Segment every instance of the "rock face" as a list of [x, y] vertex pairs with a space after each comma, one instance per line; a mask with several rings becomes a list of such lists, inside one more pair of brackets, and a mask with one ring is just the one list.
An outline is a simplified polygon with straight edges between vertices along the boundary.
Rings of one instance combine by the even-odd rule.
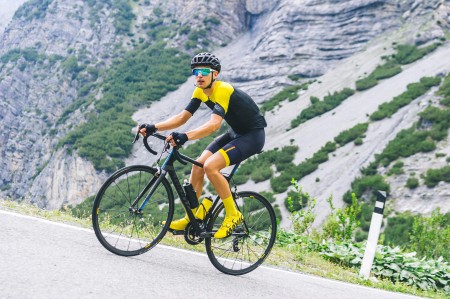
[[[73, 56], [98, 69], [108, 68], [117, 47], [125, 46], [131, 38], [121, 35], [117, 35], [113, 24], [115, 11], [106, 7], [95, 13], [96, 21], [92, 22], [93, 10], [85, 1], [53, 0], [39, 17], [27, 15], [13, 19], [0, 36], [0, 57], [4, 57], [14, 49], [34, 49], [41, 57], [37, 60], [28, 60], [23, 57], [16, 61], [4, 59], [0, 64], [0, 167], [0, 197], [9, 197], [37, 203], [40, 207], [57, 208], [64, 204], [75, 204], [95, 193], [107, 174], [96, 172], [90, 164], [75, 153], [69, 153], [63, 148], [56, 148], [58, 140], [83, 120], [85, 111], [75, 110], [65, 122], [57, 123], [65, 110], [76, 102], [82, 83], [74, 80], [62, 61]], [[176, 0], [166, 1], [161, 0], [135, 6], [136, 19], [132, 32], [139, 37], [140, 27], [147, 17], [153, 14], [155, 8], [161, 8], [182, 26], [187, 24], [192, 28], [200, 28], [205, 21], [205, 16], [214, 17], [220, 21], [207, 37], [214, 46], [224, 65], [222, 79], [231, 81], [248, 92], [260, 103], [267, 100], [284, 86], [292, 83], [287, 75], [296, 75], [309, 78], [323, 75], [339, 62], [363, 50], [369, 41], [391, 30], [401, 28], [407, 22], [413, 23], [418, 20], [435, 18], [423, 32], [404, 34], [418, 44], [443, 36], [443, 28], [449, 28], [449, 1], [435, 0], [426, 1], [362, 0], [343, 1], [321, 0], [292, 1], [288, 0], [255, 1], [251, 0], [212, 1]], [[175, 36], [168, 44], [183, 49], [183, 36]], [[186, 88], [179, 95], [190, 96], [191, 88]], [[291, 122], [284, 116], [279, 114], [279, 123]], [[141, 119], [148, 119], [145, 113], [141, 113]]]
[[[49, 205], [57, 209], [56, 202], [62, 202], [74, 196], [61, 190], [49, 197], [45, 189], [55, 189], [59, 185], [53, 185], [51, 180], [47, 180], [54, 175], [45, 169], [57, 160], [61, 159], [61, 155], [55, 155], [53, 151], [59, 138], [67, 132], [67, 128], [83, 120], [83, 116], [76, 112], [69, 123], [54, 125], [65, 109], [77, 99], [77, 90], [81, 87], [60, 64], [61, 59], [55, 62], [51, 59], [59, 56], [64, 58], [83, 52], [86, 60], [93, 61], [101, 59], [103, 64], [109, 64], [108, 53], [112, 52], [117, 37], [110, 17], [111, 11], [99, 12], [99, 21], [94, 29], [89, 22], [89, 10], [83, 1], [53, 1], [48, 7], [44, 18], [34, 18], [27, 16], [14, 19], [6, 29], [0, 39], [0, 58], [14, 49], [32, 49], [42, 57], [28, 60], [23, 57], [16, 61], [7, 61], [0, 64], [0, 125], [3, 129], [0, 135], [0, 187], [3, 196], [19, 199], [24, 198], [35, 201], [42, 207]], [[38, 176], [47, 176], [46, 185], [34, 186], [42, 183]], [[94, 181], [100, 176], [94, 173], [92, 179], [87, 181]], [[40, 195], [29, 191], [41, 189]], [[75, 202], [79, 202], [82, 198], [77, 196]], [[83, 173], [77, 173], [73, 176], [83, 175]]]
[[0, 15], [0, 36], [1, 36], [5, 28], [11, 20], [14, 14], [18, 7], [19, 7], [27, 0], [16, 0], [12, 1], [6, 0], [0, 0], [0, 8], [1, 6]]

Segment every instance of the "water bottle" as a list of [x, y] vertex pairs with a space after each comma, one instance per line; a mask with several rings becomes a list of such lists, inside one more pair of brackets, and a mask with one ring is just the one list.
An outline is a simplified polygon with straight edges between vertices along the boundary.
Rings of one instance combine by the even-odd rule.
[[190, 205], [190, 208], [193, 209], [197, 208], [199, 205], [199, 204], [195, 190], [193, 188], [192, 184], [191, 184], [186, 180], [185, 179], [183, 186], [187, 199]]

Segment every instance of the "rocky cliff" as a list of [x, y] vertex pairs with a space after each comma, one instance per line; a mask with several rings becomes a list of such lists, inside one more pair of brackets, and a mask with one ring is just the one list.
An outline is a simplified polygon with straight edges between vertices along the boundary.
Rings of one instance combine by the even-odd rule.
[[[386, 50], [368, 51], [372, 41], [396, 31], [401, 41], [421, 44], [443, 36], [449, 25], [448, 1], [437, 0], [423, 1], [358, 0], [348, 1], [317, 0], [295, 1], [280, 0], [272, 1], [200, 1], [184, 0], [140, 2], [133, 7], [136, 18], [132, 24], [130, 34], [118, 34], [114, 26], [114, 8], [103, 6], [96, 10], [84, 1], [69, 1], [65, 0], [43, 1], [32, 1], [39, 9], [24, 10], [11, 21], [0, 38], [0, 112], [0, 124], [3, 129], [0, 135], [0, 182], [1, 196], [36, 202], [40, 207], [57, 208], [64, 204], [76, 204], [96, 191], [107, 175], [96, 171], [89, 162], [63, 148], [54, 149], [58, 141], [74, 127], [85, 120], [85, 114], [91, 107], [77, 107], [78, 92], [86, 82], [74, 80], [67, 61], [72, 56], [98, 71], [107, 69], [115, 55], [120, 56], [119, 48], [132, 49], [131, 35], [135, 39], [142, 35], [142, 28], [157, 8], [163, 10], [166, 16], [164, 22], [178, 21], [180, 26], [201, 27], [204, 22], [203, 14], [221, 20], [215, 29], [208, 32], [207, 39], [223, 62], [222, 79], [231, 81], [254, 96], [260, 104], [292, 82], [287, 75], [295, 75], [304, 78], [318, 78], [329, 85], [317, 85], [309, 92], [320, 97], [353, 82], [364, 73], [362, 68], [343, 68], [349, 75], [332, 71], [359, 53], [374, 54], [371, 63], [365, 66], [367, 72], [380, 61], [380, 57], [392, 49], [392, 44], [385, 43]], [[284, 133], [290, 121], [307, 102], [301, 98], [270, 116], [268, 149], [285, 145], [294, 137], [302, 149], [310, 141], [301, 138], [304, 128], [287, 134], [298, 134], [298, 138]], [[188, 82], [177, 91], [168, 95], [161, 102], [153, 105], [151, 115], [145, 110], [137, 112], [134, 118], [138, 121], [148, 120], [156, 121], [171, 113], [181, 101], [189, 98], [193, 82]], [[169, 45], [181, 48], [186, 36], [178, 35], [167, 41]], [[58, 122], [67, 109], [73, 110], [63, 122]], [[325, 118], [333, 128], [333, 118]], [[300, 152], [299, 156], [306, 157], [307, 152]], [[101, 98], [101, 91], [94, 96]], [[86, 71], [85, 76], [93, 76]], [[101, 74], [96, 81], [101, 82]]]

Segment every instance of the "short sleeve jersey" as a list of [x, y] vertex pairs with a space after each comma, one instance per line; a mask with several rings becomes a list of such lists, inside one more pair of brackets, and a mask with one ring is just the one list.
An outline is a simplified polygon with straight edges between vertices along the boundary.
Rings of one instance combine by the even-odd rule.
[[267, 125], [264, 117], [261, 113], [257, 105], [249, 95], [239, 89], [235, 88], [229, 83], [221, 81], [216, 81], [212, 95], [209, 97], [204, 93], [202, 89], [197, 87], [194, 91], [190, 102], [185, 109], [193, 115], [203, 101], [206, 105], [211, 109], [213, 113], [223, 117], [230, 127], [238, 134], [244, 134], [252, 130], [266, 127]]

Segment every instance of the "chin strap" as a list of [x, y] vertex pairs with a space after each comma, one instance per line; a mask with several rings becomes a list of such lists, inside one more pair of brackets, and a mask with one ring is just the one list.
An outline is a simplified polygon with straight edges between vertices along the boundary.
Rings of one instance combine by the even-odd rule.
[[210, 89], [212, 85], [215, 80], [213, 77], [213, 73], [211, 71], [211, 77], [212, 79], [210, 84], [206, 87], [203, 89]]

